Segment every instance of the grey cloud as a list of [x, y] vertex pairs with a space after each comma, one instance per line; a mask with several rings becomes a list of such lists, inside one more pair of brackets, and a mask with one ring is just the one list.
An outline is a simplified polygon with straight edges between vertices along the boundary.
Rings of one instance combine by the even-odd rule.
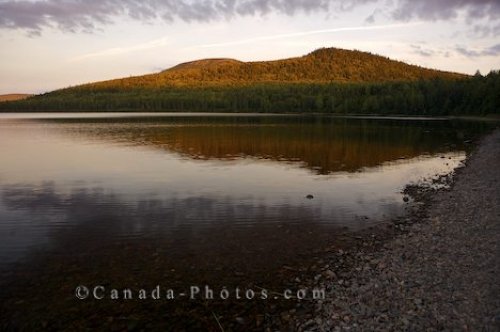
[[[385, 0], [383, 17], [390, 17], [397, 21], [408, 21], [415, 19], [426, 21], [451, 20], [463, 15], [466, 19], [470, 27], [469, 32], [476, 37], [484, 37], [497, 35], [500, 30], [500, 0]], [[370, 23], [375, 21], [375, 17], [381, 15], [381, 9], [378, 7], [379, 12], [375, 12], [365, 20]]]
[[0, 2], [0, 28], [13, 28], [22, 29], [37, 33], [47, 27], [57, 28], [66, 31], [92, 31], [98, 26], [111, 23], [116, 17], [125, 16], [138, 20], [149, 21], [160, 19], [170, 22], [176, 20], [205, 22], [221, 19], [227, 19], [237, 16], [264, 15], [272, 12], [289, 15], [293, 15], [299, 12], [327, 12], [331, 10], [349, 10], [360, 4], [378, 1], [376, 0], [353, 0], [347, 6], [345, 1], [337, 0], [202, 0], [198, 1], [188, 0], [151, 0], [147, 1], [123, 0], [44, 0], [40, 1], [24, 0], [6, 0]]
[[468, 49], [463, 46], [457, 46], [455, 49], [458, 53], [467, 57], [474, 58], [474, 57], [489, 56], [499, 56], [500, 54], [500, 44], [497, 44], [479, 51], [478, 50], [474, 50]]
[[443, 20], [456, 18], [462, 10], [469, 20], [480, 19], [488, 19], [495, 20], [500, 18], [500, 0], [427, 0], [423, 1], [409, 0], [399, 0], [397, 7], [393, 13], [393, 18], [400, 20], [408, 20], [414, 18], [426, 20]]
[[[350, 11], [361, 5], [369, 3], [377, 3], [377, 8], [367, 22], [373, 22], [375, 13], [385, 12], [396, 20], [410, 20], [415, 18], [425, 20], [443, 20], [455, 18], [463, 11], [469, 20], [500, 20], [500, 0], [353, 0], [349, 1], [339, 0], [146, 0], [140, 1], [128, 0], [0, 0], [0, 28], [22, 29], [38, 35], [45, 28], [55, 28], [65, 31], [92, 31], [103, 25], [111, 23], [119, 17], [124, 17], [147, 22], [157, 20], [171, 21], [180, 20], [188, 22], [205, 22], [223, 19], [230, 19], [237, 16], [262, 16], [272, 13], [291, 15], [303, 13], [323, 12], [327, 14], [334, 12]], [[484, 31], [488, 28], [482, 25]]]
[[470, 37], [477, 37], [482, 38], [490, 36], [495, 36], [500, 35], [500, 23], [496, 24], [490, 24], [486, 25], [476, 24], [473, 27], [470, 31]]
[[372, 14], [366, 18], [365, 21], [366, 23], [371, 24], [375, 23], [375, 16], [376, 15]]
[[118, 7], [111, 1], [105, 1], [101, 2], [97, 1], [66, 1], [55, 0], [51, 1], [40, 1], [36, 2], [28, 1], [7, 1], [0, 3], [0, 27], [26, 29], [32, 31], [39, 31], [46, 26], [56, 26], [64, 30], [72, 31], [76, 29], [87, 30], [93, 30], [96, 23], [110, 23], [110, 17], [121, 13], [123, 9]]
[[417, 45], [411, 45], [411, 49], [412, 48], [414, 53], [420, 55], [420, 56], [429, 57], [436, 55], [436, 51], [429, 49], [421, 47], [423, 46]]

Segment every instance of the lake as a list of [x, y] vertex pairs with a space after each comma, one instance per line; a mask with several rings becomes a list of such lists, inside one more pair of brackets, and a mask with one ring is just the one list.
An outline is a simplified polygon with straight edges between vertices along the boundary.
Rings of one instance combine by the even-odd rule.
[[[294, 115], [157, 113], [152, 114], [92, 113], [47, 113], [43, 114], [0, 114], [0, 269], [7, 280], [25, 288], [34, 275], [41, 276], [51, 293], [42, 295], [48, 300], [62, 294], [73, 301], [74, 287], [81, 283], [98, 282], [115, 285], [154, 285], [163, 280], [173, 287], [195, 284], [276, 284], [283, 267], [299, 264], [337, 241], [342, 235], [390, 222], [394, 218], [404, 216], [412, 201], [407, 202], [402, 192], [407, 184], [429, 181], [436, 176], [449, 174], [464, 161], [471, 140], [488, 129], [484, 123], [420, 118], [348, 118]], [[4, 287], [4, 297], [11, 298], [13, 293]]]

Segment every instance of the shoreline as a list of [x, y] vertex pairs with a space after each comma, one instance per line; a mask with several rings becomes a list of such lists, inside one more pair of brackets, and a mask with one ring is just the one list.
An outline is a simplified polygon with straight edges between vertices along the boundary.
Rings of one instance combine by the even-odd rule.
[[169, 115], [176, 116], [180, 115], [213, 116], [233, 116], [237, 115], [244, 116], [252, 115], [265, 116], [322, 116], [335, 118], [356, 119], [379, 119], [402, 120], [434, 120], [439, 121], [452, 120], [486, 122], [500, 122], [500, 116], [496, 114], [488, 114], [480, 116], [463, 114], [464, 115], [413, 115], [393, 113], [391, 114], [367, 113], [352, 113], [316, 112], [264, 112], [250, 111], [246, 112], [238, 111], [225, 111], [181, 110], [177, 111], [173, 110], [152, 110], [144, 111], [137, 109], [121, 109], [105, 111], [89, 109], [90, 110], [59, 110], [45, 111], [28, 110], [24, 111], [18, 110], [0, 110], [0, 115], [34, 115], [47, 116], [64, 114], [72, 116], [93, 115], [99, 114], [101, 116], [112, 115], [135, 116], [165, 116]]
[[405, 218], [393, 221], [393, 225], [357, 236], [358, 243], [350, 250], [341, 249], [326, 255], [320, 261], [324, 266], [313, 279], [307, 280], [310, 286], [327, 288], [326, 300], [315, 303], [314, 313], [305, 317], [294, 317], [293, 324], [289, 325], [292, 330], [309, 331], [378, 330], [474, 330], [493, 331], [500, 326], [500, 284], [496, 278], [500, 272], [500, 263], [498, 239], [500, 234], [499, 203], [500, 175], [494, 171], [500, 169], [500, 130], [496, 130], [481, 139], [466, 160], [466, 165], [456, 170], [452, 178], [441, 178], [437, 182], [449, 182], [449, 188], [435, 189], [428, 187], [408, 186], [405, 190], [420, 206]]

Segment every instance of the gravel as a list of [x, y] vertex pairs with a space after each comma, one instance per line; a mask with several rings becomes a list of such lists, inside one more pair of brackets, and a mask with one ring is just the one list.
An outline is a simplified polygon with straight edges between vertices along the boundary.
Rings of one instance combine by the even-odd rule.
[[[332, 269], [324, 274], [328, 278], [319, 278], [313, 284], [328, 289], [327, 299], [315, 304], [315, 318], [307, 320], [296, 318], [295, 329], [302, 331], [434, 331], [438, 330], [467, 331], [500, 331], [500, 129], [483, 139], [468, 159], [466, 167], [459, 169], [454, 177], [450, 188], [437, 191], [423, 207], [425, 213], [395, 224], [400, 234], [374, 250], [360, 248], [349, 251], [340, 251], [328, 258]], [[332, 268], [350, 260], [349, 268], [338, 271]]]

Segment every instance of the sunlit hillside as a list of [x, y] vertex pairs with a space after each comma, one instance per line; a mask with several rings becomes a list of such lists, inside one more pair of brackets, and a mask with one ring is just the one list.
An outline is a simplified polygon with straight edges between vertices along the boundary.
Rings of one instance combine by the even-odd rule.
[[273, 61], [255, 62], [243, 62], [231, 59], [207, 59], [184, 63], [156, 74], [147, 75], [107, 81], [90, 84], [85, 87], [100, 88], [118, 87], [122, 88], [151, 87], [156, 88], [170, 86], [191, 86], [244, 85], [260, 83], [319, 83], [342, 82], [376, 82], [411, 81], [436, 78], [453, 79], [465, 77], [465, 75], [428, 69], [412, 65], [369, 53], [332, 48], [323, 48], [301, 57]]
[[303, 57], [263, 62], [245, 62], [229, 59], [208, 59], [183, 63], [156, 74], [92, 83], [58, 90], [23, 100], [0, 103], [0, 110], [9, 111], [108, 111], [231, 112], [356, 114], [441, 116], [450, 115], [490, 115], [498, 113], [500, 103], [499, 94], [500, 72], [492, 71], [486, 76], [477, 75], [472, 76], [423, 68], [364, 52], [328, 48], [317, 50]]
[[5, 95], [0, 95], [0, 102], [5, 101], [9, 101], [22, 100], [27, 98], [31, 96], [33, 96], [29, 94], [3, 94]]

